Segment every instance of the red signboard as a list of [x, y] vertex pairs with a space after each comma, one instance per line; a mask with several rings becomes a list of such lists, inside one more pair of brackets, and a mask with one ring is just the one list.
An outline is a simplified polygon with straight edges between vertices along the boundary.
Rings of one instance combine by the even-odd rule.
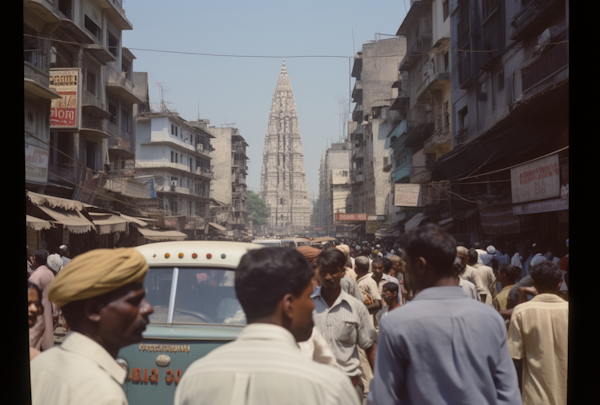
[[362, 214], [352, 214], [340, 213], [336, 213], [335, 216], [335, 220], [338, 221], [367, 221], [367, 215], [366, 213]]

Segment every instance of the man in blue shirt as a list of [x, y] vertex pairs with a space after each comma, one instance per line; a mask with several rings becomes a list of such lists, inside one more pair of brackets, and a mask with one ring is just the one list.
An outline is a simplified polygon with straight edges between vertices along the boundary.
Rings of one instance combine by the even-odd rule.
[[507, 349], [506, 328], [501, 316], [492, 308], [466, 296], [461, 288], [457, 288], [453, 268], [457, 245], [453, 237], [434, 224], [427, 224], [405, 234], [401, 244], [407, 273], [416, 290], [420, 291], [409, 304], [396, 309], [381, 320], [374, 372], [368, 399], [368, 404], [420, 404], [486, 405], [522, 404], [515, 367]]

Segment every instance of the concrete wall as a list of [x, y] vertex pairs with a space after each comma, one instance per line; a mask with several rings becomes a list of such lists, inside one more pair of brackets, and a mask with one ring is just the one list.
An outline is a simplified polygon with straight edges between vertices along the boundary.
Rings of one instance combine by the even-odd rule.
[[215, 150], [211, 162], [215, 179], [211, 183], [211, 196], [216, 200], [227, 205], [232, 205], [232, 162], [232, 128], [218, 128], [210, 127], [208, 131], [216, 137], [210, 140], [212, 145]]

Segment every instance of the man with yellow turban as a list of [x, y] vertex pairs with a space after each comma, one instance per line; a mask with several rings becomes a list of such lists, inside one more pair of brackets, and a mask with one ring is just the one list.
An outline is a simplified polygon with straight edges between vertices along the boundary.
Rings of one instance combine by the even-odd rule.
[[47, 350], [31, 361], [31, 380], [32, 404], [128, 404], [122, 386], [126, 377], [126, 371], [114, 361], [121, 348], [140, 342], [153, 308], [145, 298], [143, 282], [149, 268], [143, 256], [133, 248], [97, 249], [75, 257], [60, 272], [50, 286], [48, 296], [62, 311], [70, 330], [61, 346]]

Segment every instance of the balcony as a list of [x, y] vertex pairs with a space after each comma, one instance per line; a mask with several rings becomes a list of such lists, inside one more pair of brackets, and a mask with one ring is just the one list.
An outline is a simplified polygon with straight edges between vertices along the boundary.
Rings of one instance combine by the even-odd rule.
[[215, 179], [213, 172], [211, 170], [205, 169], [201, 167], [197, 167], [195, 173], [195, 174], [211, 179]]
[[23, 18], [24, 22], [31, 26], [41, 34], [46, 35], [54, 32], [61, 22], [60, 17], [56, 14], [58, 11], [58, 2], [51, 6], [47, 0], [23, 0]]
[[124, 168], [126, 169], [112, 170], [107, 172], [107, 179], [128, 178], [133, 178], [135, 173], [134, 169], [132, 168]]
[[360, 183], [364, 182], [364, 174], [362, 173], [357, 173], [355, 177], [355, 183]]
[[431, 180], [431, 170], [430, 170], [425, 166], [416, 166], [412, 168], [410, 178], [410, 183], [419, 184], [423, 183]]
[[132, 132], [122, 129], [115, 129], [115, 125], [109, 122], [108, 124], [114, 127], [109, 132], [113, 135], [108, 142], [109, 152], [119, 156], [124, 159], [131, 159], [135, 158], [135, 149]]
[[167, 159], [158, 159], [154, 160], [136, 161], [137, 166], [141, 168], [152, 169], [173, 169], [179, 171], [184, 172], [184, 174], [198, 174], [203, 176], [208, 177], [207, 175], [198, 173], [199, 167], [195, 172], [191, 171], [189, 165], [167, 161]]
[[406, 162], [400, 165], [393, 170], [392, 177], [394, 183], [408, 182], [411, 174], [412, 166], [412, 162], [410, 158]]
[[190, 195], [190, 189], [182, 187], [176, 186], [155, 186], [155, 191], [158, 192], [162, 192], [179, 194]]
[[363, 89], [362, 82], [361, 80], [355, 80], [355, 85], [352, 92], [352, 100], [356, 102], [359, 98], [362, 100]]
[[356, 78], [359, 77], [362, 70], [362, 53], [358, 51], [354, 59], [354, 63], [352, 69], [351, 76]]
[[245, 148], [241, 145], [232, 144], [232, 151], [236, 154], [240, 154], [246, 159], [248, 158], [245, 152]]
[[423, 32], [418, 35], [415, 40], [409, 48], [406, 54], [403, 58], [399, 66], [399, 71], [409, 71], [416, 61], [420, 59], [421, 57], [426, 56], [431, 49], [432, 35], [432, 31], [426, 31], [428, 32]]
[[50, 100], [53, 99], [61, 99], [60, 95], [49, 89], [49, 75], [28, 62], [24, 62], [24, 91], [35, 96]]
[[529, 65], [521, 69], [522, 81], [522, 86], [523, 92], [530, 90], [532, 90], [535, 85], [547, 79], [568, 65], [568, 43], [562, 43], [555, 46]]
[[122, 30], [132, 30], [133, 27], [130, 21], [126, 18], [126, 14], [122, 7], [122, 0], [91, 0], [92, 3], [104, 10], [108, 17], [111, 23], [116, 26], [117, 29]]
[[130, 103], [134, 104], [136, 103], [141, 104], [144, 102], [134, 94], [134, 86], [132, 82], [125, 77], [125, 72], [119, 73], [112, 68], [107, 65], [105, 71], [107, 79], [106, 88]]
[[55, 33], [59, 39], [74, 41], [84, 45], [91, 44], [95, 44], [95, 38], [91, 35], [84, 29], [78, 25], [68, 16], [64, 15], [59, 9], [58, 14], [61, 20], [60, 24], [56, 30]]
[[468, 131], [468, 127], [459, 130], [454, 138], [454, 145], [453, 149], [464, 144], [469, 138]]
[[418, 86], [416, 94], [416, 99], [422, 102], [424, 98], [429, 99], [431, 96], [427, 92], [440, 92], [447, 87], [450, 91], [450, 82], [451, 78], [449, 72], [442, 72], [435, 74], [431, 71], [425, 78], [423, 82]]
[[354, 138], [357, 138], [358, 136], [362, 136], [364, 132], [364, 131], [363, 127], [361, 123], [358, 123], [356, 126], [356, 128], [352, 134], [353, 139]]
[[[101, 44], [95, 43], [91, 43], [93, 44], [83, 45], [82, 48], [84, 53], [93, 57], [99, 62], [104, 65], [110, 62], [115, 62], [116, 58], [106, 47]], [[95, 42], [100, 42], [99, 40]]]
[[409, 107], [409, 95], [407, 92], [401, 91], [393, 101], [390, 107], [390, 110], [401, 111], [407, 111]]
[[522, 9], [512, 20], [510, 25], [514, 28], [510, 37], [511, 40], [520, 41], [539, 34], [546, 26], [549, 16], [555, 13], [565, 13], [565, 4], [564, 0], [530, 0], [524, 3]]
[[108, 138], [110, 137], [107, 127], [107, 120], [95, 118], [86, 114], [83, 114], [79, 130], [80, 134], [85, 134], [89, 138], [97, 140]]
[[429, 138], [433, 127], [433, 117], [431, 112], [426, 112], [424, 116], [417, 123], [414, 128], [409, 134], [406, 139], [404, 143], [407, 146], [411, 147], [415, 147], [420, 150], [425, 140]]
[[435, 131], [433, 135], [424, 142], [423, 149], [423, 153], [446, 153], [450, 150], [452, 138], [452, 134], [448, 125], [442, 128]]
[[354, 111], [353, 109], [352, 117], [353, 121], [360, 122], [358, 123], [362, 122], [363, 118], [363, 108], [362, 104], [356, 104]]
[[103, 118], [110, 118], [110, 114], [106, 105], [102, 103], [97, 95], [94, 95], [86, 90], [82, 91], [82, 98], [81, 105], [84, 110], [89, 110], [93, 115], [97, 115]]
[[475, 81], [475, 77], [478, 70], [473, 66], [476, 58], [479, 56], [474, 53], [468, 52], [458, 52], [458, 66], [459, 86], [461, 89], [466, 90], [473, 87]]
[[213, 158], [213, 153], [206, 148], [205, 148], [203, 144], [200, 143], [196, 145], [196, 152], [200, 153], [209, 158]]
[[362, 148], [357, 148], [359, 149], [355, 149], [353, 153], [353, 158], [355, 159], [364, 158], [364, 149]]

